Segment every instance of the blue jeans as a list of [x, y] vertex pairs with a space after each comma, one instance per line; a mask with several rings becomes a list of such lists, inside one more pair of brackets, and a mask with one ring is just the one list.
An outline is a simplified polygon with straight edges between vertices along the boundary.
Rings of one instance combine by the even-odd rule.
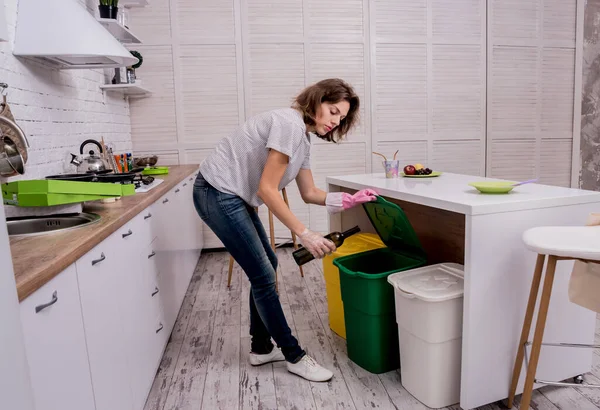
[[269, 353], [272, 349], [271, 336], [281, 349], [287, 361], [295, 363], [305, 355], [288, 325], [275, 287], [275, 274], [277, 267], [277, 258], [271, 247], [266, 233], [256, 211], [238, 196], [220, 192], [209, 184], [199, 172], [194, 185], [193, 199], [195, 207], [200, 217], [216, 235], [245, 272], [250, 281], [251, 286], [250, 297], [250, 334], [252, 338], [252, 352], [260, 354]]

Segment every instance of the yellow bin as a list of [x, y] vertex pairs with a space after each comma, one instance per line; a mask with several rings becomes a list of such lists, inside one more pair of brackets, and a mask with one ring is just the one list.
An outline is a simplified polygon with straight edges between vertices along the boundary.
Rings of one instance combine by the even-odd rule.
[[338, 268], [333, 265], [333, 260], [339, 257], [345, 256], [385, 247], [379, 236], [371, 233], [360, 233], [351, 236], [345, 240], [343, 245], [330, 255], [323, 257], [323, 269], [325, 282], [329, 315], [329, 324], [331, 329], [342, 338], [346, 339], [346, 334], [343, 304], [341, 296], [340, 280]]

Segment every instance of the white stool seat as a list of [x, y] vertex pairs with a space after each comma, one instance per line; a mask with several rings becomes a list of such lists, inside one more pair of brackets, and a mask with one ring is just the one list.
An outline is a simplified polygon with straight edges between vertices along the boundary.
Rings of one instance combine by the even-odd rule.
[[523, 240], [526, 246], [531, 250], [539, 254], [563, 257], [568, 257], [600, 261], [600, 226], [546, 226], [528, 229], [523, 235]]

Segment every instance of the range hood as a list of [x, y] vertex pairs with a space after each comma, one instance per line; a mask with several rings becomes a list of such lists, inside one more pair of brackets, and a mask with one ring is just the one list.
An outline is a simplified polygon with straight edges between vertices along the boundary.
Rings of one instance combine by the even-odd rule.
[[82, 68], [110, 68], [130, 66], [137, 63], [138, 59], [131, 54], [109, 31], [105, 29], [87, 9], [78, 0], [18, 0], [18, 13], [13, 54], [17, 56], [40, 58], [59, 68], [69, 69]]

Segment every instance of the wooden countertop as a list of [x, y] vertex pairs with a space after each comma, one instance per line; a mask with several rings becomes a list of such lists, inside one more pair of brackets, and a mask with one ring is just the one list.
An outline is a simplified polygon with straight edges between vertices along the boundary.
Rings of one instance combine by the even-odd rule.
[[102, 220], [91, 225], [74, 230], [45, 235], [16, 238], [10, 238], [10, 244], [19, 301], [23, 300], [45, 284], [117, 230], [191, 174], [195, 173], [198, 169], [198, 165], [184, 165], [180, 166], [170, 166], [169, 174], [164, 176], [156, 176], [166, 181], [146, 193], [138, 193], [132, 196], [124, 197], [113, 203], [105, 203], [95, 202], [84, 206], [84, 212], [92, 212], [100, 215]]

